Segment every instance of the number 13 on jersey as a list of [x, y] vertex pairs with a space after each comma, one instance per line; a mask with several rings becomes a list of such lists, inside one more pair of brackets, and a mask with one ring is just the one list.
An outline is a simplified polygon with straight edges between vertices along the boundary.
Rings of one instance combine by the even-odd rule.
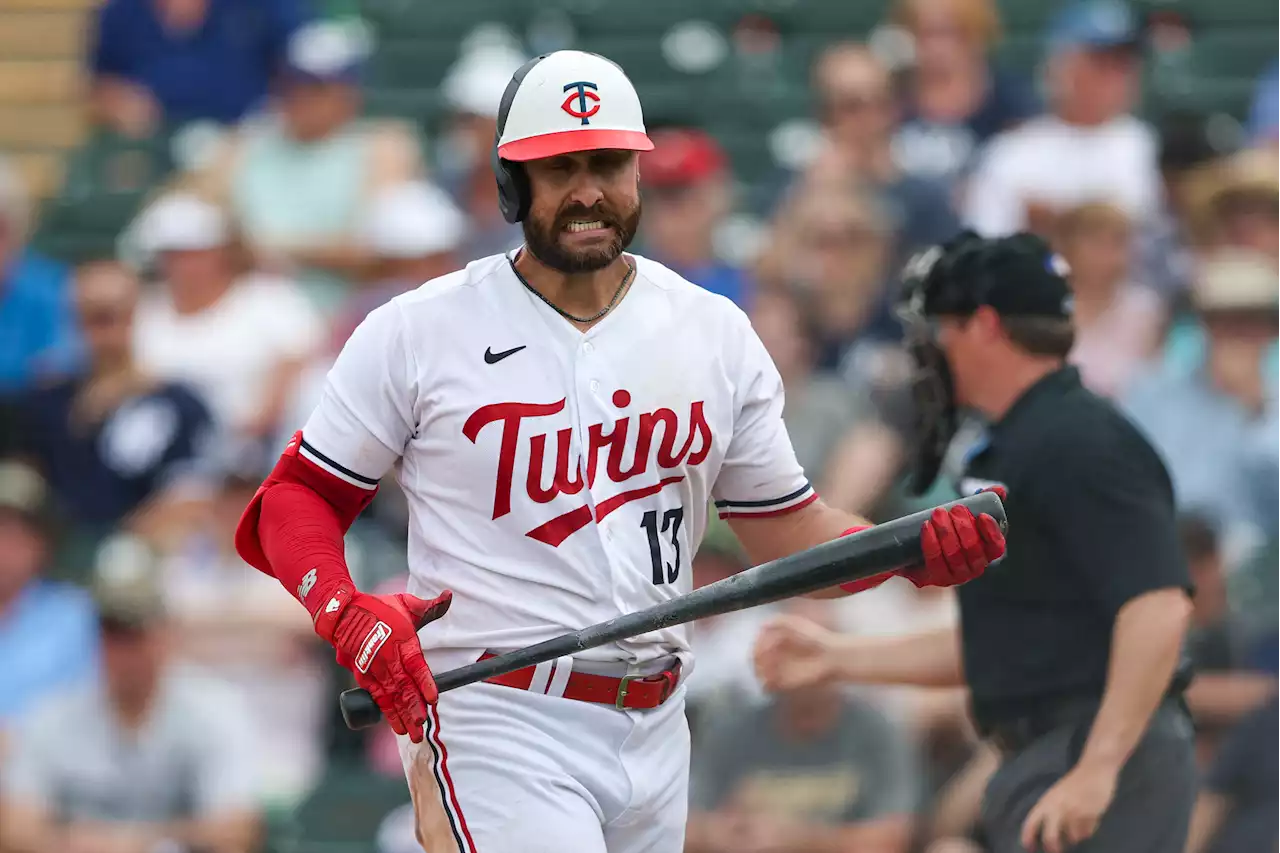
[[[647, 510], [641, 518], [641, 526], [646, 532], [652, 564], [652, 582], [656, 585], [675, 582], [679, 576], [681, 564], [681, 555], [680, 532], [684, 516], [684, 506], [679, 506], [660, 513], [656, 510]], [[669, 548], [671, 559], [667, 560], [663, 548]]]

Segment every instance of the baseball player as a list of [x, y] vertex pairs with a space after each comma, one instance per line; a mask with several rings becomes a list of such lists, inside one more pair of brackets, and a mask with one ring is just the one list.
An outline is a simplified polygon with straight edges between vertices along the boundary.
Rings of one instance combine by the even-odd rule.
[[[453, 668], [665, 601], [691, 591], [689, 562], [703, 535], [712, 499], [756, 563], [782, 557], [868, 525], [820, 502], [797, 463], [781, 418], [783, 399], [779, 376], [743, 313], [728, 300], [700, 289], [652, 261], [625, 252], [640, 222], [640, 152], [650, 150], [637, 93], [618, 65], [595, 54], [559, 50], [519, 68], [501, 99], [493, 162], [503, 214], [523, 226], [524, 246], [431, 281], [372, 312], [352, 335], [330, 372], [323, 396], [245, 512], [236, 536], [244, 559], [278, 579], [310, 611], [317, 631], [376, 701], [397, 734], [424, 850], [464, 853], [647, 853], [682, 849], [689, 755], [681, 681], [692, 664], [687, 626], [673, 627], [438, 695], [429, 668]], [[408, 551], [410, 594], [374, 597], [355, 588], [343, 559], [343, 535], [393, 468], [411, 509]], [[937, 509], [922, 531], [927, 560], [903, 571], [917, 585], [952, 585], [971, 579], [1003, 553], [1003, 537], [992, 517]], [[857, 592], [882, 578], [830, 593]]]

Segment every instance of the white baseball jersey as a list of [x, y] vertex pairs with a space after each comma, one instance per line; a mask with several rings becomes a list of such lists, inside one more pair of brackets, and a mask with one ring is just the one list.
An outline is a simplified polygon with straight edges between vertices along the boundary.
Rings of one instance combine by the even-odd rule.
[[[497, 254], [426, 284], [373, 311], [356, 330], [331, 369], [320, 403], [304, 427], [301, 455], [340, 478], [370, 489], [393, 467], [410, 506], [408, 557], [412, 593], [428, 597], [453, 589], [454, 607], [420, 634], [427, 649], [503, 650], [529, 645], [690, 592], [690, 560], [703, 535], [712, 498], [722, 517], [775, 514], [799, 508], [816, 498], [796, 459], [782, 420], [782, 380], [744, 313], [728, 300], [689, 283], [660, 264], [634, 255], [635, 281], [617, 307], [585, 333], [560, 316], [520, 282], [509, 257]], [[583, 657], [639, 662], [674, 653], [688, 654], [689, 626], [676, 626], [589, 652]]]

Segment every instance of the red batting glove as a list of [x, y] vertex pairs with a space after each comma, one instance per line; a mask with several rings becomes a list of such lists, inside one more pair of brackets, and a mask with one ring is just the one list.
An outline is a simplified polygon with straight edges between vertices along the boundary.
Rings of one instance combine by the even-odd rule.
[[[989, 564], [1004, 555], [1006, 546], [1005, 539], [995, 518], [985, 513], [975, 518], [967, 507], [960, 505], [949, 510], [939, 507], [934, 510], [929, 520], [922, 525], [921, 543], [924, 560], [924, 566], [902, 573], [918, 587], [959, 585], [980, 576]], [[1003, 489], [992, 489], [1004, 499]]]
[[315, 612], [315, 631], [336, 648], [338, 663], [352, 672], [358, 685], [368, 691], [395, 732], [409, 737], [414, 744], [423, 740], [428, 705], [436, 702], [438, 694], [433, 677], [423, 655], [417, 630], [444, 615], [451, 603], [452, 594], [449, 590], [429, 601], [409, 594], [373, 595], [359, 592], [354, 586], [343, 585], [321, 600], [327, 602]]

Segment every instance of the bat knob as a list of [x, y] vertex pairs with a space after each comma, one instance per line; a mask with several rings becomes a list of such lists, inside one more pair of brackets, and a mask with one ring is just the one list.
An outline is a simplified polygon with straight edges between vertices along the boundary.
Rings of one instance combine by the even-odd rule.
[[349, 729], [356, 731], [372, 727], [380, 722], [382, 717], [380, 709], [369, 692], [358, 687], [344, 691], [339, 698], [340, 710], [345, 723]]

